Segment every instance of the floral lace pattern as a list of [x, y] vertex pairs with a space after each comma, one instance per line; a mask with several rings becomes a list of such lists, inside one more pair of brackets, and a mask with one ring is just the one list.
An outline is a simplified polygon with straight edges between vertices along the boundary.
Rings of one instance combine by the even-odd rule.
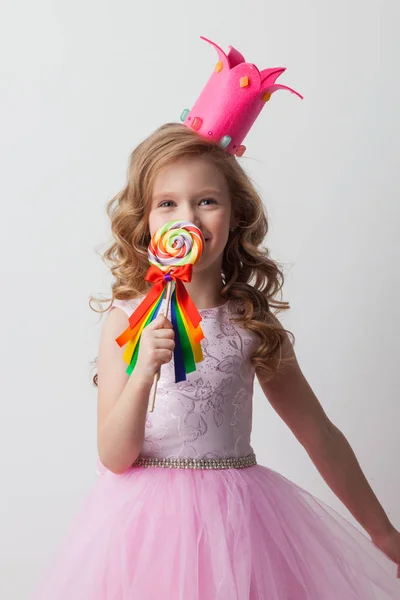
[[[162, 366], [158, 385], [154, 412], [146, 414], [145, 437], [141, 455], [157, 458], [223, 458], [244, 456], [253, 453], [251, 442], [252, 406], [254, 371], [249, 358], [258, 340], [257, 336], [237, 325], [230, 318], [235, 306], [230, 302], [212, 309], [199, 309], [202, 319], [201, 324], [205, 337], [201, 342], [204, 360], [198, 364], [195, 372], [189, 374], [186, 381], [175, 383], [173, 360]], [[114, 300], [113, 306], [122, 308], [129, 316], [140, 302], [141, 298], [129, 301]]]

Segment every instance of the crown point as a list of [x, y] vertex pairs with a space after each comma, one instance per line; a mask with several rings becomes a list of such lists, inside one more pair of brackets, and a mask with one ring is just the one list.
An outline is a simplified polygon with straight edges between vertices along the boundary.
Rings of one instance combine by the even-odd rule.
[[184, 109], [181, 114], [180, 119], [183, 123], [185, 121], [190, 111], [189, 109]]
[[219, 63], [218, 61], [215, 67], [215, 72], [218, 73], [223, 70], [223, 64], [220, 60]]
[[198, 117], [195, 117], [191, 125], [192, 128], [197, 131], [199, 130], [202, 124], [202, 119]]
[[240, 87], [247, 87], [249, 84], [249, 80], [248, 76], [243, 76], [245, 77], [240, 78]]
[[237, 149], [235, 153], [235, 154], [237, 157], [241, 157], [244, 153], [246, 150], [246, 146], [242, 145], [240, 145]]
[[228, 135], [226, 135], [222, 137], [220, 141], [220, 145], [224, 148], [225, 148], [229, 145], [232, 140], [232, 138]]
[[271, 93], [267, 93], [263, 95], [263, 100], [265, 103], [269, 101], [271, 97]]

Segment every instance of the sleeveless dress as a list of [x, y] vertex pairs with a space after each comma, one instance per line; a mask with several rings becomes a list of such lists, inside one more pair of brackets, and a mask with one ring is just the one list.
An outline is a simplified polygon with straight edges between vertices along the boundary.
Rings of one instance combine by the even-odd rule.
[[[99, 478], [71, 527], [70, 533], [44, 575], [34, 597], [38, 600], [355, 600], [400, 599], [400, 584], [396, 577], [396, 565], [374, 546], [369, 538], [323, 502], [270, 468], [258, 464], [251, 443], [253, 385], [255, 373], [249, 359], [258, 337], [233, 323], [234, 304], [230, 301], [220, 307], [200, 310], [205, 339], [201, 341], [204, 359], [184, 382], [175, 383], [173, 361], [162, 366], [154, 412], [147, 414], [143, 448], [137, 461], [123, 474], [114, 474], [99, 463]], [[112, 308], [121, 308], [129, 316], [141, 300], [115, 301]]]

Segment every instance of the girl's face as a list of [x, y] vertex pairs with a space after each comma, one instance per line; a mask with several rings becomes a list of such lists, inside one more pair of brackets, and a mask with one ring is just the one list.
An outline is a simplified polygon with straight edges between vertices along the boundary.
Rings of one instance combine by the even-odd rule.
[[193, 268], [197, 271], [204, 270], [217, 262], [221, 263], [224, 249], [227, 242], [230, 228], [235, 226], [235, 220], [232, 212], [231, 201], [226, 180], [222, 174], [211, 162], [204, 157], [195, 158], [190, 157], [177, 160], [172, 164], [160, 170], [156, 177], [151, 201], [149, 217], [149, 228], [151, 236], [162, 226], [171, 220], [183, 220], [192, 222], [200, 229], [205, 239], [204, 251], [200, 260]]

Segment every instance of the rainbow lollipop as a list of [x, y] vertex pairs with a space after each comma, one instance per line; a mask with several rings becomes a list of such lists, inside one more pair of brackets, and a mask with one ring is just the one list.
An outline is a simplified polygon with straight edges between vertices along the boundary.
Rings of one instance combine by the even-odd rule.
[[176, 267], [186, 265], [193, 265], [197, 263], [203, 251], [204, 245], [204, 239], [200, 230], [194, 225], [187, 221], [170, 221], [156, 232], [153, 236], [148, 249], [148, 257], [150, 264], [154, 265], [160, 268], [163, 272], [167, 272], [171, 267]]
[[[164, 297], [166, 296], [166, 318], [171, 303], [171, 320], [175, 334], [174, 365], [176, 382], [186, 380], [186, 374], [196, 370], [196, 363], [204, 359], [199, 341], [205, 337], [200, 326], [201, 317], [182, 282], [191, 282], [193, 265], [200, 259], [204, 246], [204, 239], [200, 230], [192, 223], [185, 221], [170, 221], [153, 235], [148, 248], [148, 257], [151, 265], [146, 275], [145, 279], [154, 285], [141, 303], [129, 318], [129, 326], [116, 340], [119, 346], [127, 345], [123, 358], [128, 364], [127, 372], [130, 376], [136, 364], [139, 350], [141, 334], [145, 326], [157, 317]], [[150, 410], [154, 410], [154, 402], [159, 372], [155, 376]], [[174, 281], [175, 288], [172, 294]]]

